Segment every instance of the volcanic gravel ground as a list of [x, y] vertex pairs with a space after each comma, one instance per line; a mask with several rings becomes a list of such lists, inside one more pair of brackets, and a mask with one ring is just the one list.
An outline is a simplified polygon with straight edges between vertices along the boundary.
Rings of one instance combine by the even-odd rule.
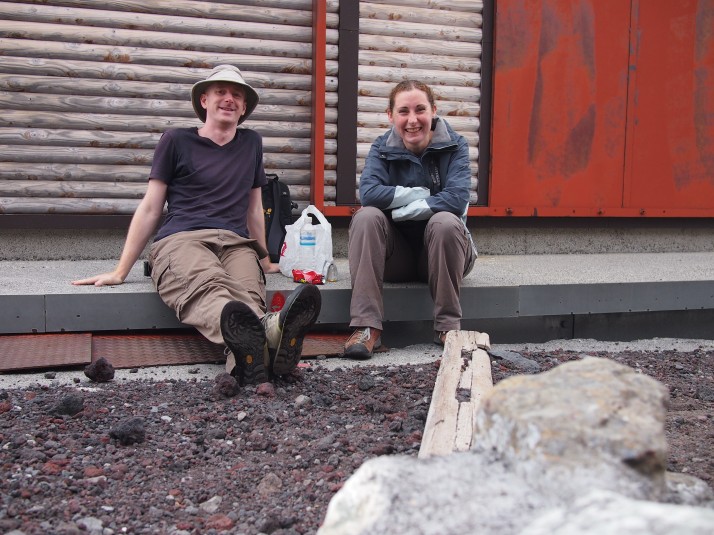
[[[417, 455], [439, 364], [328, 369], [316, 362], [279, 384], [235, 389], [226, 375], [192, 380], [83, 382], [64, 387], [47, 380], [32, 387], [0, 391], [0, 531], [20, 530], [24, 534], [117, 533], [208, 534], [212, 533], [279, 534], [316, 533], [331, 498], [362, 462], [379, 455]], [[714, 473], [711, 445], [714, 441], [714, 353], [701, 350], [683, 354], [672, 351], [592, 353], [633, 367], [667, 385], [672, 396], [666, 430], [670, 446], [669, 470], [690, 473], [711, 483]], [[582, 353], [557, 350], [548, 353], [521, 351], [519, 355], [536, 362], [542, 372], [564, 361], [582, 358]], [[495, 382], [524, 371], [507, 360], [495, 359], [492, 367]]]

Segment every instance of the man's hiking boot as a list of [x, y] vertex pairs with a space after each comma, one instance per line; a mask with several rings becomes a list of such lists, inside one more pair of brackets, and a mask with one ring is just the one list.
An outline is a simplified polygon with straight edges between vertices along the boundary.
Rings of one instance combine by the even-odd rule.
[[222, 336], [235, 361], [235, 365], [230, 373], [235, 377], [241, 385], [262, 383], [269, 380], [265, 364], [265, 356], [264, 352], [266, 344], [265, 330], [261, 321], [253, 311], [244, 302], [232, 301], [226, 304], [221, 312], [220, 324]]
[[296, 368], [301, 356], [304, 337], [315, 322], [321, 309], [321, 294], [316, 286], [309, 284], [298, 286], [288, 297], [280, 312], [267, 313], [262, 320], [266, 336], [270, 363], [269, 368], [273, 375], [280, 376], [290, 372]]
[[368, 327], [355, 330], [345, 344], [344, 357], [355, 359], [364, 360], [371, 358], [374, 350], [381, 346], [381, 330], [373, 328]]

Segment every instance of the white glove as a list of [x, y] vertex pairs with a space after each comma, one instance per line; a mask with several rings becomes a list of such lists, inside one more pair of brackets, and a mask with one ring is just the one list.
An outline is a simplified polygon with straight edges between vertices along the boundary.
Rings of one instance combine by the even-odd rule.
[[394, 197], [387, 209], [392, 209], [408, 205], [410, 203], [420, 199], [427, 199], [430, 195], [430, 191], [424, 187], [410, 187], [396, 186]]
[[425, 199], [420, 199], [410, 203], [407, 205], [396, 209], [392, 211], [392, 219], [396, 222], [410, 220], [422, 220], [429, 219], [434, 213], [430, 208]]

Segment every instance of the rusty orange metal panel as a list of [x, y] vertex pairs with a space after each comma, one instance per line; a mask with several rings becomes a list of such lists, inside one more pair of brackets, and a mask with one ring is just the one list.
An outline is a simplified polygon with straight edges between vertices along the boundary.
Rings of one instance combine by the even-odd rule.
[[637, 30], [633, 35], [634, 57], [632, 75], [633, 98], [631, 102], [632, 124], [628, 155], [630, 173], [625, 178], [625, 205], [649, 211], [657, 208], [672, 209], [697, 209], [714, 209], [714, 1], [710, 0], [636, 0], [633, 12]]
[[537, 215], [539, 208], [566, 214], [579, 207], [593, 213], [622, 205], [628, 78], [630, 3], [619, 0], [499, 0], [496, 5], [494, 102], [493, 110], [492, 166], [489, 207], [529, 207], [529, 212], [517, 215]]

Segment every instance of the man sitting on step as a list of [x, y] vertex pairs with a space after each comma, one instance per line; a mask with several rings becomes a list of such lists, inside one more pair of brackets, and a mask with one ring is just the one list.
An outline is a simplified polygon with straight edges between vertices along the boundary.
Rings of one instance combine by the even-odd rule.
[[244, 79], [239, 69], [230, 65], [218, 65], [207, 78], [192, 85], [191, 99], [195, 112], [204, 124], [199, 128], [177, 128], [166, 131], [156, 146], [147, 190], [132, 219], [120, 260], [113, 271], [73, 282], [77, 285], [117, 285], [123, 282], [154, 232], [162, 216], [164, 205], [168, 202], [166, 217], [154, 238], [149, 254], [152, 277], [161, 299], [174, 310], [180, 322], [193, 326], [212, 342], [227, 345], [227, 368], [242, 384], [263, 382], [292, 371], [300, 360], [304, 336], [317, 319], [321, 305], [321, 295], [314, 285], [301, 285], [289, 296], [280, 312], [266, 314], [265, 272], [278, 272], [278, 266], [270, 262], [266, 248], [261, 186], [267, 183], [263, 166], [262, 139], [256, 131], [237, 127], [254, 111], [259, 99], [257, 93]]

